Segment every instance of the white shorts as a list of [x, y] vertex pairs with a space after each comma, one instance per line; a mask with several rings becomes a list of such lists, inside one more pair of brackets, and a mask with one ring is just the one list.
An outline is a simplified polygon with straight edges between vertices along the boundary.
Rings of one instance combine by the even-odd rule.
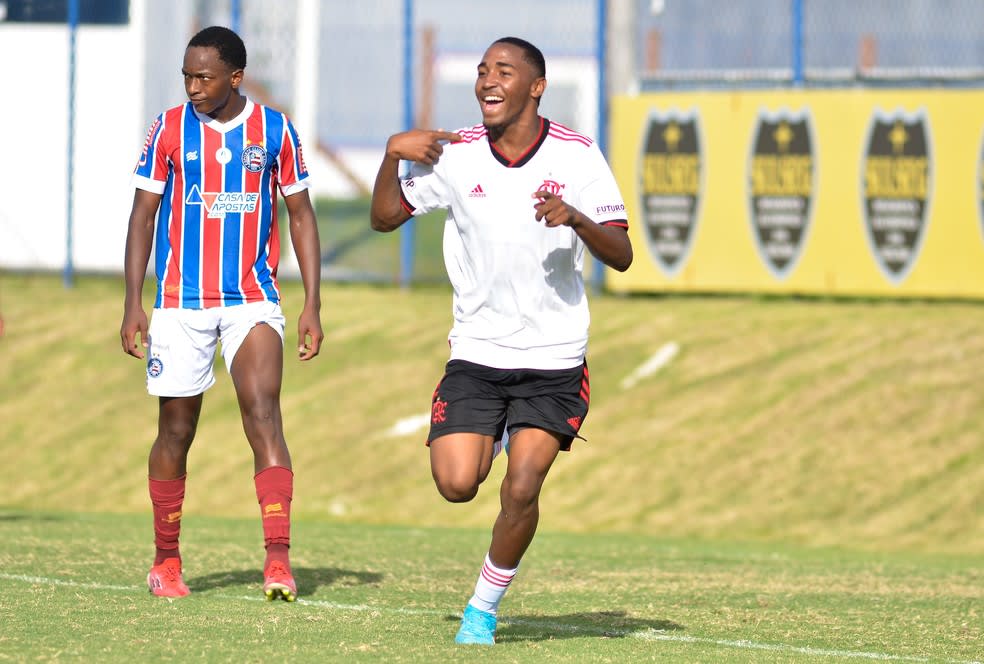
[[202, 393], [215, 383], [213, 368], [217, 343], [221, 341], [223, 361], [230, 372], [236, 353], [252, 328], [263, 323], [270, 325], [284, 340], [285, 321], [280, 304], [264, 301], [231, 306], [202, 309], [154, 309], [148, 331], [147, 370], [147, 389], [150, 395], [172, 397], [194, 396]]

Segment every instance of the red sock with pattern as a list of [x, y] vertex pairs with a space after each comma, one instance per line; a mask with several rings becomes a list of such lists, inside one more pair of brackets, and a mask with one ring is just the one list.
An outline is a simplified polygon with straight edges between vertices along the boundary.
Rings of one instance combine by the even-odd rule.
[[280, 466], [272, 466], [256, 474], [254, 480], [258, 500], [260, 505], [265, 546], [267, 552], [264, 570], [276, 559], [289, 566], [288, 550], [290, 543], [290, 508], [293, 490], [293, 474], [290, 469]]
[[179, 546], [180, 524], [185, 488], [186, 475], [174, 480], [156, 480], [152, 478], [148, 478], [150, 496], [153, 508], [156, 553], [154, 565], [158, 565], [168, 558], [180, 558]]

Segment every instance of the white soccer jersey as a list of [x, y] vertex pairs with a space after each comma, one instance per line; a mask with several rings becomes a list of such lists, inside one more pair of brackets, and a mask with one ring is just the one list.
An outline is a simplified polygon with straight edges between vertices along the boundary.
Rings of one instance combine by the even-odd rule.
[[402, 183], [402, 204], [415, 216], [439, 209], [448, 209], [443, 246], [446, 268], [454, 290], [453, 306], [454, 324], [449, 336], [452, 357], [498, 368], [564, 369], [577, 366], [584, 361], [588, 336], [589, 314], [582, 276], [585, 244], [569, 226], [550, 228], [535, 219], [533, 192], [548, 189], [597, 223], [627, 226], [625, 206], [612, 172], [596, 144], [590, 138], [542, 118], [540, 136], [526, 154], [511, 162], [490, 144], [484, 125], [458, 131], [464, 141], [445, 145], [443, 154], [433, 167], [415, 163]]

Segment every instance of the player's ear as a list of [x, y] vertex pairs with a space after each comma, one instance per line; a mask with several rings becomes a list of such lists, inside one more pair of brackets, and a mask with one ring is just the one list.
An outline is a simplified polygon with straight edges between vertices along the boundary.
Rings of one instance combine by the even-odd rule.
[[546, 88], [547, 82], [544, 77], [538, 77], [533, 83], [531, 87], [531, 96], [535, 99], [540, 99], [544, 93]]
[[244, 77], [244, 69], [238, 69], [233, 71], [231, 75], [231, 84], [234, 89], [238, 89]]

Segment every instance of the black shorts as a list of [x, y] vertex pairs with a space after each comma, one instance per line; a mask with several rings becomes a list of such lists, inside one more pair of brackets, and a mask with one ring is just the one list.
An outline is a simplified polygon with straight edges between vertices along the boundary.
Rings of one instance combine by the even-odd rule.
[[561, 438], [561, 450], [569, 450], [588, 412], [590, 392], [587, 363], [571, 369], [551, 370], [519, 369], [498, 369], [462, 360], [453, 360], [447, 363], [444, 375], [432, 395], [431, 426], [427, 441], [452, 433], [474, 433], [499, 437], [507, 421], [511, 430], [532, 427], [557, 433]]

